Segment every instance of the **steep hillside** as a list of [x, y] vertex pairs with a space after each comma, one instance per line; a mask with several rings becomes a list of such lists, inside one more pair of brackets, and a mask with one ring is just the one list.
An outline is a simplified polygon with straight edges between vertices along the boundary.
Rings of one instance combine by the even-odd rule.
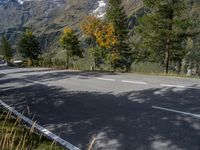
[[[27, 27], [31, 27], [34, 31], [40, 38], [43, 44], [43, 49], [49, 47], [50, 41], [54, 40], [61, 30], [66, 26], [71, 26], [76, 29], [79, 27], [79, 24], [85, 16], [92, 13], [100, 17], [102, 17], [105, 13], [107, 0], [0, 0], [0, 34], [6, 34], [14, 43], [19, 36], [21, 31], [22, 31]], [[130, 14], [138, 8], [138, 4], [142, 2], [139, 0], [124, 0], [124, 4], [128, 13]]]
[[[90, 14], [94, 14], [101, 18], [105, 13], [107, 0], [0, 0], [0, 36], [5, 35], [9, 37], [13, 43], [17, 43], [16, 42], [20, 35], [23, 30], [28, 27], [31, 27], [40, 39], [43, 49], [48, 49], [52, 47], [54, 42], [60, 33], [64, 26], [70, 26], [74, 28], [74, 29], [78, 29], [80, 23], [86, 15]], [[143, 6], [142, 0], [123, 0], [124, 5], [128, 15], [130, 18], [131, 27], [135, 24], [137, 17], [141, 15], [142, 12], [139, 11]], [[200, 3], [196, 0], [191, 0], [193, 8], [196, 12], [200, 12]]]

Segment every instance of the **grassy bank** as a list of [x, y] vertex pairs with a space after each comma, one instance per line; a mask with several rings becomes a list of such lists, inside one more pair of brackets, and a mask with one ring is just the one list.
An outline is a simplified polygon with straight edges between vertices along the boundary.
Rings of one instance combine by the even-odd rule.
[[28, 128], [24, 126], [19, 118], [17, 118], [11, 114], [11, 113], [4, 110], [0, 106], [0, 149], [3, 150], [62, 150], [62, 148], [56, 145], [56, 143], [50, 140], [35, 132], [34, 127]]

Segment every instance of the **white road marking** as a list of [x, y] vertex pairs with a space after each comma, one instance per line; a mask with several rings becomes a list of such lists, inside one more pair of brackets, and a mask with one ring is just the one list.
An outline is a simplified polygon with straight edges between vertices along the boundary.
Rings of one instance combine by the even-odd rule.
[[178, 85], [165, 84], [160, 84], [160, 86], [167, 87], [173, 87], [182, 88], [186, 88], [186, 86]]
[[77, 76], [77, 78], [86, 79], [91, 79], [91, 77], [83, 76]]
[[6, 75], [6, 73], [1, 71], [0, 72], [0, 73]]
[[[51, 84], [39, 82], [40, 81], [36, 81], [28, 79], [21, 79], [32, 83], [44, 85], [51, 86]], [[0, 73], [7, 75], [5, 72], [0, 71]]]
[[[44, 85], [49, 86], [51, 86], [51, 84], [47, 83], [43, 83], [41, 82], [28, 79], [23, 79], [23, 78], [21, 79], [32, 83]], [[7, 75], [7, 73], [0, 71], [0, 73]], [[21, 69], [20, 67], [19, 69]]]
[[16, 115], [16, 116], [20, 118], [31, 126], [34, 125], [36, 129], [40, 132], [45, 136], [50, 138], [60, 144], [66, 148], [70, 150], [80, 150], [79, 148], [66, 141], [58, 136], [51, 132], [45, 128], [39, 125], [28, 118], [17, 111], [13, 108], [8, 105], [1, 100], [0, 101], [0, 105], [1, 105], [9, 111]]
[[175, 110], [167, 108], [155, 106], [152, 106], [152, 108], [163, 110], [167, 111], [181, 114], [186, 115], [192, 116], [195, 117], [200, 118], [200, 115], [186, 112], [181, 111], [177, 110]]
[[[200, 87], [193, 87], [180, 85], [166, 84], [160, 84], [160, 86], [167, 87], [181, 88], [192, 89], [200, 90]], [[152, 85], [154, 84], [150, 84], [145, 82], [136, 81], [126, 80], [121, 80], [121, 82], [126, 83], [139, 84], [146, 85], [149, 84], [147, 85]], [[51, 85], [47, 83], [43, 83], [41, 82], [28, 79], [23, 79], [23, 80], [33, 83], [44, 85], [51, 86]], [[106, 81], [116, 81], [115, 79], [103, 78], [97, 78], [95, 79]], [[80, 75], [76, 77], [86, 79], [91, 79], [91, 77], [83, 76]], [[1, 74], [7, 75], [7, 73], [2, 71], [0, 71]], [[23, 68], [17, 68], [20, 70], [25, 69]], [[53, 72], [56, 70], [48, 70]], [[50, 73], [48, 72], [42, 72], [46, 74], [46, 73]], [[64, 71], [58, 71], [61, 72], [66, 72]], [[36, 69], [35, 71], [37, 71]]]
[[167, 87], [181, 88], [189, 89], [193, 89], [200, 90], [200, 86], [199, 88], [197, 87], [193, 87], [180, 85], [176, 85], [166, 84], [160, 84], [160, 86]]
[[115, 79], [103, 78], [97, 78], [95, 79], [106, 81], [117, 81]]
[[40, 83], [40, 82], [28, 79], [23, 79], [26, 81], [37, 84], [41, 84], [44, 85], [44, 83]]
[[200, 87], [186, 87], [187, 89], [191, 89], [200, 90]]
[[134, 81], [126, 80], [122, 80], [123, 83], [127, 83], [140, 84], [147, 85], [149, 83], [144, 82]]
[[29, 79], [24, 79], [24, 80], [32, 83], [36, 83], [37, 82]]
[[28, 79], [24, 79], [24, 80], [32, 83], [44, 85], [49, 86], [51, 86], [51, 84], [39, 82], [40, 81], [36, 81]]

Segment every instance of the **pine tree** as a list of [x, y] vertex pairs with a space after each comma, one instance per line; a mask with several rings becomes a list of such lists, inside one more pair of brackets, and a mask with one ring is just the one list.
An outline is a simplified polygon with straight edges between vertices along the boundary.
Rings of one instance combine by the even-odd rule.
[[13, 56], [12, 51], [12, 49], [8, 41], [4, 36], [1, 41], [1, 43], [0, 50], [3, 52], [1, 52], [4, 58], [7, 62], [11, 62], [9, 61], [11, 60]]
[[39, 55], [41, 54], [40, 47], [39, 43], [36, 37], [31, 30], [26, 30], [23, 34], [18, 44], [18, 49], [21, 54], [23, 58], [25, 58], [29, 59], [30, 63], [30, 65], [33, 65], [34, 64], [34, 60], [37, 60]]
[[192, 25], [189, 30], [190, 35], [187, 40], [187, 54], [185, 58], [185, 72], [187, 68], [191, 69], [195, 69], [199, 76], [200, 74], [200, 33], [200, 26], [199, 28], [200, 20], [200, 16], [198, 14], [194, 13], [190, 14], [193, 16], [192, 19]]
[[122, 5], [122, 1], [120, 0], [109, 0], [109, 3], [106, 16], [107, 21], [112, 23], [114, 26], [115, 30], [115, 34], [117, 38], [118, 44], [111, 49], [116, 52], [114, 53], [119, 55], [118, 60], [117, 58], [112, 67], [117, 68], [124, 69], [127, 71], [129, 71], [132, 63], [132, 54], [131, 49], [129, 45], [129, 37], [128, 32], [129, 34], [128, 27], [128, 20], [125, 10], [124, 12], [124, 8]]
[[67, 60], [67, 69], [69, 69], [69, 61], [70, 57], [74, 56], [83, 57], [82, 51], [80, 49], [79, 41], [77, 35], [75, 35], [74, 31], [70, 28], [65, 28], [60, 38], [60, 45], [64, 48], [62, 49], [66, 50]]
[[169, 69], [170, 61], [175, 61], [181, 64], [181, 62], [186, 53], [185, 46], [187, 35], [186, 31], [189, 25], [189, 21], [190, 19], [186, 16], [187, 12], [184, 0], [144, 0], [144, 4], [148, 7], [151, 12], [139, 20], [139, 24], [137, 28], [138, 33], [141, 35], [141, 39], [139, 43], [139, 47], [146, 53], [150, 60], [153, 60], [165, 65], [165, 72], [168, 73]]

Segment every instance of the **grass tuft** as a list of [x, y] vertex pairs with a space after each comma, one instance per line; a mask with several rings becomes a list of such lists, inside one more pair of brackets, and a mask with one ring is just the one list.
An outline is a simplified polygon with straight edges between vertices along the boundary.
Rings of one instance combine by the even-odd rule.
[[56, 145], [57, 144], [53, 141], [51, 141], [35, 131], [35, 123], [33, 124], [31, 128], [29, 128], [25, 127], [21, 121], [21, 119], [19, 118], [14, 117], [11, 112], [8, 112], [0, 108], [0, 144], [1, 150], [33, 150], [31, 149], [38, 150], [62, 150], [62, 148]]

